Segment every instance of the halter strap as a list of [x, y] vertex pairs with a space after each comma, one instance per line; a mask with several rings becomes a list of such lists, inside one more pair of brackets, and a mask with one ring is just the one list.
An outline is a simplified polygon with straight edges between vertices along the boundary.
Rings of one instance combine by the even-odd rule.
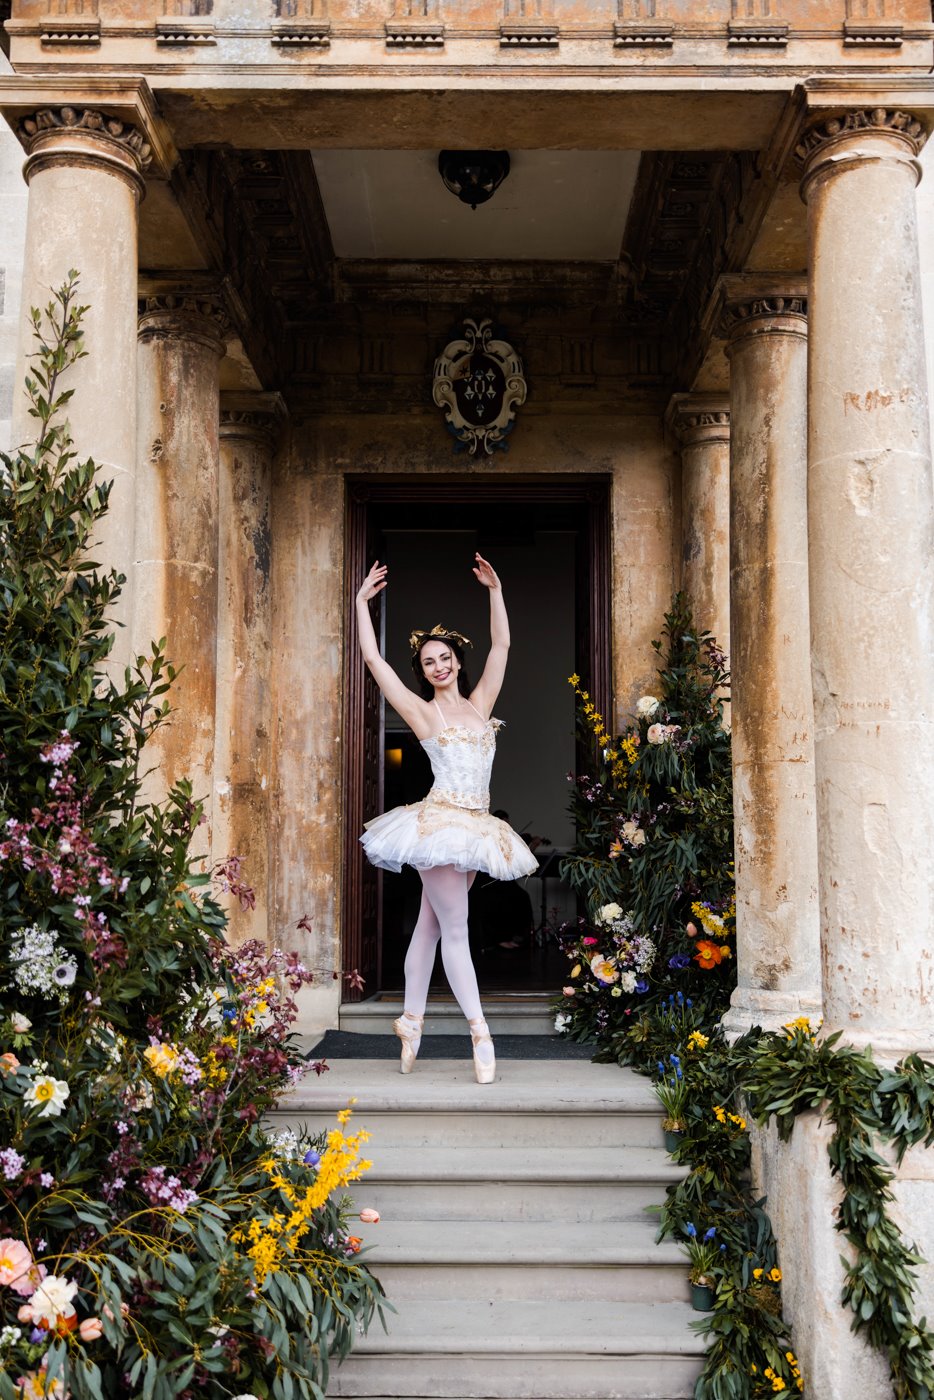
[[[442, 731], [449, 727], [446, 723], [444, 714], [436, 698], [433, 697], [432, 702], [435, 706], [441, 719], [442, 725]], [[486, 725], [491, 722], [484, 718], [468, 698], [464, 697], [467, 704], [482, 721]]]

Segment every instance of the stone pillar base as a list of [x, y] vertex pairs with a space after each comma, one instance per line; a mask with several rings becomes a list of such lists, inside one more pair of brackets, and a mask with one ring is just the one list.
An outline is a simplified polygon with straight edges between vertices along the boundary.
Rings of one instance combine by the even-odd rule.
[[773, 991], [743, 986], [738, 986], [732, 994], [730, 1006], [720, 1023], [729, 1040], [735, 1040], [757, 1025], [764, 1031], [780, 1031], [790, 1022], [800, 1017], [807, 1017], [815, 1027], [822, 1017], [821, 999], [812, 993], [789, 991]]
[[[793, 1348], [800, 1361], [807, 1394], [825, 1400], [851, 1400], [856, 1388], [862, 1400], [890, 1400], [893, 1394], [886, 1358], [851, 1331], [853, 1312], [840, 1303], [845, 1271], [840, 1256], [849, 1253], [848, 1243], [834, 1227], [842, 1193], [839, 1180], [831, 1177], [827, 1150], [834, 1126], [814, 1113], [800, 1115], [788, 1143], [781, 1143], [774, 1125], [765, 1130], [751, 1129], [753, 1178], [756, 1194], [764, 1196], [778, 1244], [784, 1313], [793, 1330]], [[907, 1152], [893, 1187], [896, 1199], [892, 1212], [899, 1227], [929, 1261], [934, 1258], [934, 1154], [917, 1147]], [[915, 1316], [931, 1316], [934, 1305], [934, 1266], [928, 1261], [919, 1272]]]

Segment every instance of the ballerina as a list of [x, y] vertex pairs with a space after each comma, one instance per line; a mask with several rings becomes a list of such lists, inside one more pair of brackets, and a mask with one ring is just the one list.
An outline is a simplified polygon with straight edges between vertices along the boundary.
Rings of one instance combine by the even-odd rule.
[[503, 682], [510, 640], [508, 620], [500, 581], [491, 565], [477, 553], [473, 573], [489, 591], [491, 647], [480, 682], [471, 690], [464, 667], [465, 648], [473, 644], [458, 632], [440, 625], [410, 634], [412, 666], [421, 694], [408, 687], [380, 654], [368, 604], [387, 584], [387, 566], [375, 562], [358, 592], [356, 602], [359, 641], [364, 660], [385, 698], [408, 724], [428, 754], [435, 782], [423, 801], [394, 809], [368, 822], [360, 839], [370, 863], [397, 873], [405, 863], [419, 871], [423, 889], [419, 914], [406, 956], [404, 1012], [392, 1025], [401, 1042], [401, 1073], [413, 1070], [420, 1043], [429, 986], [439, 940], [446, 977], [470, 1028], [476, 1079], [483, 1085], [495, 1078], [495, 1052], [483, 1011], [468, 939], [468, 892], [478, 870], [502, 881], [532, 875], [539, 867], [524, 841], [508, 824], [489, 814], [489, 780], [500, 721], [491, 716]]

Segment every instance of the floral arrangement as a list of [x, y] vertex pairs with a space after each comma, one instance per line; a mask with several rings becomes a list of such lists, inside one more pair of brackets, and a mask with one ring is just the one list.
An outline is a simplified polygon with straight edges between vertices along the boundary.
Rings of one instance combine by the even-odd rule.
[[662, 639], [653, 644], [660, 656], [658, 696], [643, 696], [627, 729], [614, 738], [576, 674], [568, 678], [578, 697], [578, 727], [589, 771], [575, 780], [572, 807], [577, 833], [575, 847], [562, 866], [563, 874], [585, 899], [589, 917], [561, 929], [560, 943], [572, 967], [556, 1008], [556, 1028], [578, 1040], [593, 1040], [607, 1053], [624, 1038], [630, 1020], [675, 990], [713, 1009], [725, 1007], [735, 982], [734, 947], [735, 915], [732, 858], [732, 792], [730, 738], [722, 723], [728, 677], [723, 654], [710, 634], [696, 632], [687, 599], [679, 593], [665, 619]]
[[94, 464], [75, 460], [62, 411], [69, 397], [58, 380], [83, 351], [73, 274], [35, 325], [39, 349], [27, 387], [38, 428], [35, 450], [0, 459], [0, 1036], [0, 1398], [102, 1400], [104, 1396], [323, 1400], [331, 1355], [343, 1355], [382, 1305], [382, 1289], [361, 1260], [343, 1190], [366, 1170], [363, 1132], [347, 1132], [348, 1112], [322, 1137], [268, 1136], [262, 1121], [281, 1093], [309, 1069], [291, 1038], [295, 993], [312, 978], [296, 957], [252, 943], [233, 950], [223, 940], [225, 917], [214, 895], [215, 884], [249, 902], [250, 893], [234, 861], [213, 872], [198, 868], [189, 851], [202, 811], [184, 782], [162, 804], [146, 804], [140, 795], [144, 744], [166, 715], [173, 672], [158, 645], [118, 682], [105, 665], [113, 641], [105, 619], [122, 579], [99, 571], [88, 556], [94, 530], [107, 508], [109, 486], [95, 481]]

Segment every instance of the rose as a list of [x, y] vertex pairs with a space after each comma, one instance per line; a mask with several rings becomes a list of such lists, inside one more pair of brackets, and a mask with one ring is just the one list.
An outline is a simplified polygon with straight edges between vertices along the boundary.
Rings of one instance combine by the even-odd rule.
[[11, 1017], [11, 1023], [14, 1034], [23, 1035], [27, 1034], [32, 1027], [32, 1023], [26, 1016], [21, 1013], [13, 1013]]
[[571, 997], [575, 996], [576, 992], [575, 988], [571, 986], [566, 986], [562, 988], [563, 995], [567, 997]]
[[632, 844], [637, 847], [640, 847], [644, 845], [646, 841], [646, 834], [641, 828], [635, 832], [632, 838]]
[[647, 739], [650, 744], [659, 745], [665, 742], [668, 736], [665, 726], [659, 723], [654, 723], [647, 729]]
[[622, 908], [614, 901], [603, 906], [598, 912], [596, 916], [596, 922], [602, 924], [606, 924], [621, 917], [623, 912]]
[[49, 1075], [40, 1075], [33, 1080], [23, 1096], [24, 1102], [29, 1108], [39, 1108], [38, 1117], [60, 1116], [70, 1093], [68, 1084]]
[[47, 1275], [32, 1294], [27, 1305], [32, 1314], [32, 1321], [36, 1324], [50, 1329], [71, 1318], [75, 1315], [73, 1299], [78, 1289], [77, 1283], [62, 1276]]
[[637, 714], [641, 717], [650, 717], [656, 712], [659, 706], [659, 701], [656, 697], [649, 695], [645, 695], [638, 700], [636, 708]]
[[596, 937], [588, 936], [582, 939], [583, 946], [598, 946], [599, 941]]

